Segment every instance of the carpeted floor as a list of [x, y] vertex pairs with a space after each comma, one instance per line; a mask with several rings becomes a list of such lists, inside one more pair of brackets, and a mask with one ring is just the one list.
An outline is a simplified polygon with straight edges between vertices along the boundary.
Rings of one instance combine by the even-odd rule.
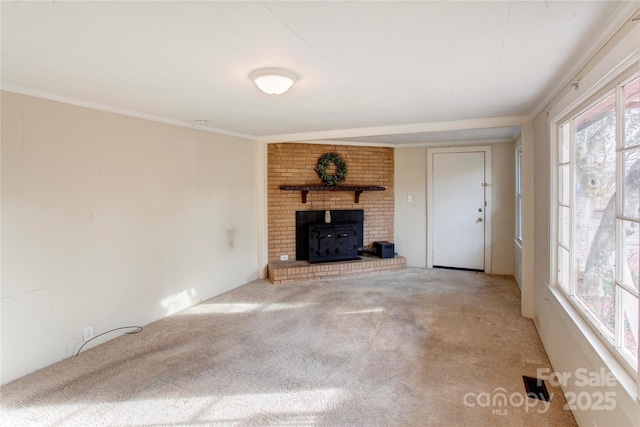
[[[536, 376], [536, 369], [550, 366], [532, 322], [519, 316], [519, 291], [512, 277], [466, 272], [409, 268], [403, 271], [362, 277], [305, 282], [275, 286], [266, 281], [255, 281], [179, 313], [146, 326], [140, 334], [122, 336], [1, 387], [0, 426], [370, 426], [575, 426], [571, 413], [562, 409], [565, 403], [560, 391], [546, 384], [554, 398], [549, 406], [525, 396], [522, 375]], [[502, 394], [507, 397], [507, 406], [500, 406]]]

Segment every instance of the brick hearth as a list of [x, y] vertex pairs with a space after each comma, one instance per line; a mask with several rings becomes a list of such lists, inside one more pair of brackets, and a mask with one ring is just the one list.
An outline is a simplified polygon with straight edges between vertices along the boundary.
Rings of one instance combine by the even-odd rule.
[[340, 276], [349, 276], [371, 274], [387, 271], [400, 270], [406, 268], [406, 258], [397, 255], [393, 258], [382, 259], [374, 256], [364, 255], [359, 260], [355, 260], [315, 264], [311, 264], [307, 261], [273, 261], [268, 264], [268, 277], [275, 284], [282, 284], [321, 278]]

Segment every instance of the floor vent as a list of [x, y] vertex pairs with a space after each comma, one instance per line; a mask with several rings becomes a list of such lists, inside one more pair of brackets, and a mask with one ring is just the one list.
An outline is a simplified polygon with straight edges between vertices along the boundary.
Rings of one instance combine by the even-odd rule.
[[544, 380], [539, 379], [525, 376], [523, 376], [524, 383], [527, 396], [536, 399], [548, 402], [550, 401], [549, 393], [548, 392]]

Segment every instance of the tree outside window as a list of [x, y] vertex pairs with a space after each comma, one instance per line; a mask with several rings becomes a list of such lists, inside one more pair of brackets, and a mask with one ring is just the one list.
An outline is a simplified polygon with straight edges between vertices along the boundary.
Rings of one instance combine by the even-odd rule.
[[640, 250], [640, 80], [636, 77], [613, 87], [608, 93], [574, 113], [558, 127], [557, 249], [558, 283], [588, 320], [601, 332], [634, 371], [638, 369], [638, 302]]

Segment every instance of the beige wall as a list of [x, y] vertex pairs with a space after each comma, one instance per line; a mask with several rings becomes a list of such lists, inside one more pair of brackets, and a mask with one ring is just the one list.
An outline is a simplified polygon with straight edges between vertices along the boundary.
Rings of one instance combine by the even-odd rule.
[[[396, 185], [395, 220], [395, 235], [396, 249], [399, 254], [406, 257], [409, 266], [426, 267], [427, 263], [427, 162], [427, 147], [400, 147], [395, 149], [395, 181]], [[514, 172], [514, 143], [503, 143], [491, 145], [492, 159], [492, 167], [491, 188], [493, 205], [490, 212], [492, 219], [491, 245], [492, 257], [492, 274], [513, 274], [514, 256], [513, 238], [514, 222]], [[408, 202], [408, 196], [412, 196], [412, 202]]]
[[[407, 265], [415, 267], [427, 267], [427, 206], [426, 177], [427, 155], [425, 146], [415, 148], [395, 148], [395, 185], [396, 189], [395, 208], [395, 249], [398, 254], [407, 258]], [[412, 196], [412, 203], [407, 202], [408, 196]]]
[[492, 145], [492, 180], [491, 185], [493, 206], [491, 211], [492, 219], [492, 274], [514, 274], [514, 248], [513, 243], [515, 223], [515, 146], [512, 142]]
[[[578, 91], [568, 85], [553, 102], [535, 118], [533, 125], [534, 174], [534, 284], [534, 322], [555, 371], [575, 375], [577, 369], [584, 369], [590, 373], [599, 373], [602, 368], [606, 373], [613, 372], [616, 377], [616, 385], [611, 387], [577, 387], [574, 381], [569, 381], [563, 391], [592, 396], [605, 392], [613, 393], [616, 403], [615, 410], [574, 410], [574, 415], [579, 425], [586, 426], [637, 425], [640, 418], [640, 408], [637, 398], [637, 378], [628, 375], [603, 347], [597, 337], [574, 310], [564, 307], [565, 300], [557, 295], [548, 285], [550, 278], [550, 190], [551, 186], [550, 149], [550, 121], [582, 96], [602, 78], [640, 46], [640, 33], [637, 23], [631, 31], [629, 23], [624, 31], [618, 33], [588, 66], [579, 73], [580, 85]], [[621, 385], [626, 383], [627, 389]]]
[[255, 142], [83, 108], [2, 91], [2, 165], [1, 362], [0, 381], [4, 383], [74, 354], [82, 343], [84, 325], [93, 325], [95, 335], [117, 327], [145, 324], [257, 278], [257, 148]]

